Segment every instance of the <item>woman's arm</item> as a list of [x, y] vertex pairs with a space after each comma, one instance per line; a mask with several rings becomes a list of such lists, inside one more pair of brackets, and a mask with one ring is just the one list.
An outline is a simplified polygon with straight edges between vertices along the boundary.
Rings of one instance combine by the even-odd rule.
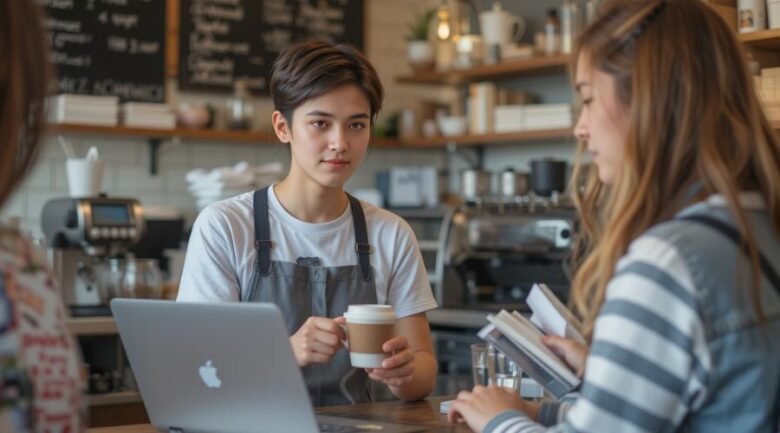
[[535, 433], [548, 431], [611, 432], [632, 432], [636, 431], [673, 432], [697, 403], [707, 396], [705, 384], [710, 362], [693, 284], [684, 261], [673, 246], [659, 239], [650, 238], [637, 241], [631, 253], [622, 260], [616, 273], [608, 288], [607, 297], [596, 323], [592, 347], [588, 356], [581, 396], [566, 415], [564, 423], [548, 430], [520, 412], [509, 410], [505, 401], [490, 393], [482, 393], [476, 398], [470, 395], [453, 405], [454, 417], [462, 416], [475, 431], [510, 433], [516, 432]]

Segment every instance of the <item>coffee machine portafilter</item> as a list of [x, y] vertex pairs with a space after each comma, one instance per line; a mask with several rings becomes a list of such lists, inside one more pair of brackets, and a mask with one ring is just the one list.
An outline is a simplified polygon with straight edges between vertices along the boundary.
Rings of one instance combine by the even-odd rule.
[[101, 273], [107, 259], [124, 255], [141, 237], [144, 231], [143, 208], [137, 200], [130, 198], [88, 197], [86, 198], [59, 198], [48, 201], [44, 206], [41, 220], [48, 247], [47, 251], [49, 262], [58, 280], [63, 302], [69, 308], [71, 316], [111, 315], [107, 303], [111, 295], [102, 290]]

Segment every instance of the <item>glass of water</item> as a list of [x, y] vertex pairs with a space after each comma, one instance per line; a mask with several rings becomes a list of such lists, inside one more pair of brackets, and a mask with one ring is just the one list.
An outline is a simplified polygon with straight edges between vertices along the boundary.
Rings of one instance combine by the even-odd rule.
[[494, 385], [519, 390], [521, 382], [522, 370], [518, 367], [516, 363], [489, 344], [482, 343], [471, 345], [472, 365], [473, 381], [475, 385], [487, 386]]
[[475, 385], [487, 386], [492, 383], [491, 380], [495, 378], [495, 363], [496, 351], [492, 346], [486, 343], [471, 344], [471, 346], [473, 381]]
[[522, 371], [516, 363], [510, 358], [500, 352], [495, 352], [495, 376], [491, 378], [491, 383], [497, 386], [519, 390], [521, 382]]

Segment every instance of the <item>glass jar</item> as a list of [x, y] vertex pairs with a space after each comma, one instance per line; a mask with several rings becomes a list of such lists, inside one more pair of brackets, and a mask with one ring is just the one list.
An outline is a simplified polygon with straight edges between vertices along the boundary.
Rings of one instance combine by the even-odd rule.
[[112, 299], [118, 297], [122, 297], [121, 289], [124, 272], [124, 259], [117, 258], [107, 259], [103, 265], [101, 283], [101, 296], [106, 304]]
[[254, 111], [253, 105], [249, 98], [249, 90], [247, 82], [243, 80], [237, 80], [234, 85], [234, 93], [232, 97], [227, 100], [227, 123], [228, 129], [239, 130], [244, 130], [251, 129], [251, 121]]
[[153, 259], [127, 259], [125, 265], [124, 277], [122, 278], [121, 291], [123, 297], [132, 298], [140, 298], [159, 299], [162, 294], [162, 277], [157, 260]]

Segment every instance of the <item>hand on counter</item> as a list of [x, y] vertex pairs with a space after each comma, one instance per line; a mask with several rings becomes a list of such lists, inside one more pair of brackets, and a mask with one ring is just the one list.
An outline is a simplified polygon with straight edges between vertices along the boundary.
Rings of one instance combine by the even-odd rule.
[[290, 341], [297, 363], [301, 367], [317, 363], [325, 363], [329, 362], [339, 349], [343, 348], [342, 341], [346, 339], [345, 332], [341, 325], [345, 325], [345, 320], [342, 316], [334, 319], [319, 317], [309, 317], [296, 333], [290, 337]]
[[384, 343], [382, 350], [391, 355], [382, 362], [383, 368], [368, 368], [366, 371], [371, 379], [385, 384], [389, 386], [400, 387], [409, 383], [412, 381], [415, 368], [415, 355], [410, 349], [406, 337], [402, 336], [397, 336]]
[[474, 432], [481, 432], [491, 419], [504, 412], [510, 410], [521, 411], [534, 421], [538, 416], [539, 405], [524, 401], [516, 390], [493, 386], [485, 387], [477, 385], [471, 392], [463, 391], [459, 393], [456, 400], [451, 403], [448, 415], [449, 422], [454, 423], [464, 420]]

